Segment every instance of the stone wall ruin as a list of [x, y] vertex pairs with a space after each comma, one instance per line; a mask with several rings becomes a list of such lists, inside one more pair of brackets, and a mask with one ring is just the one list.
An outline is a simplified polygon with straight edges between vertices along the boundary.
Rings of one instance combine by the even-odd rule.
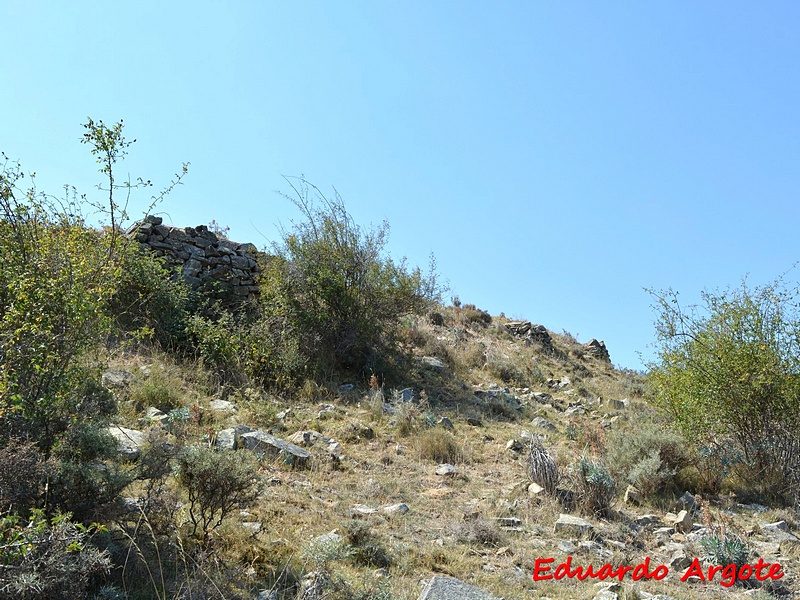
[[260, 268], [256, 257], [259, 250], [251, 243], [242, 244], [222, 238], [203, 225], [181, 228], [164, 225], [161, 217], [149, 215], [132, 227], [129, 234], [137, 241], [165, 259], [165, 265], [178, 271], [191, 289], [230, 301], [239, 301], [258, 295], [259, 289], [256, 283]]

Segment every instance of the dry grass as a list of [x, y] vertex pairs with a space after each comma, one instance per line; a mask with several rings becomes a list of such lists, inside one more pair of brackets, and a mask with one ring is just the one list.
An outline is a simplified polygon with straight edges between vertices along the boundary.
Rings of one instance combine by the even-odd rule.
[[[532, 582], [531, 577], [537, 558], [552, 557], [559, 562], [571, 554], [578, 564], [634, 564], [651, 554], [655, 562], [668, 560], [651, 536], [628, 525], [635, 512], [615, 502], [607, 519], [592, 519], [599, 538], [613, 554], [602, 559], [579, 546], [583, 539], [553, 531], [554, 522], [565, 509], [555, 497], [528, 497], [525, 456], [506, 450], [506, 441], [519, 438], [533, 416], [541, 415], [557, 425], [557, 432], [539, 430], [562, 471], [590, 446], [601, 452], [604, 440], [599, 422], [619, 417], [612, 427], [630, 427], [648, 412], [639, 375], [614, 371], [612, 366], [582, 354], [567, 336], [552, 334], [556, 355], [546, 355], [507, 334], [502, 316], [488, 324], [451, 307], [440, 309], [442, 326], [421, 318], [406, 323], [405, 340], [417, 355], [437, 355], [449, 365], [445, 374], [411, 371], [407, 385], [414, 389], [417, 400], [395, 403], [395, 414], [384, 413], [383, 400], [392, 400], [390, 389], [370, 392], [366, 381], [350, 394], [338, 396], [335, 382], [323, 385], [309, 381], [289, 395], [277, 396], [254, 390], [226, 390], [221, 395], [238, 405], [235, 415], [208, 415], [216, 429], [236, 422], [267, 429], [284, 438], [299, 430], [313, 429], [342, 443], [345, 458], [336, 464], [321, 446], [312, 447], [312, 465], [306, 470], [290, 470], [278, 459], [262, 460], [259, 469], [267, 487], [244, 515], [233, 514], [211, 536], [217, 562], [237, 567], [224, 575], [239, 588], [225, 590], [227, 598], [254, 597], [259, 589], [283, 589], [289, 599], [306, 573], [321, 567], [333, 577], [328, 597], [352, 600], [378, 586], [372, 572], [380, 566], [389, 571], [381, 598], [417, 600], [421, 582], [434, 574], [452, 575], [504, 598], [592, 599], [597, 592], [591, 581]], [[717, 585], [690, 586], [674, 579], [662, 582], [625, 582], [620, 598], [636, 598], [639, 591], [688, 599], [735, 598], [741, 590], [728, 591]], [[506, 412], [475, 396], [472, 388], [487, 389], [492, 384], [510, 388], [527, 405], [520, 411]], [[343, 537], [342, 546], [329, 552], [313, 548], [313, 539], [334, 530]], [[440, 477], [433, 472], [440, 461], [458, 465], [458, 477]], [[174, 387], [185, 393], [196, 373], [177, 371]], [[586, 414], [566, 418], [561, 411], [578, 399], [585, 404]], [[491, 370], [500, 360], [517, 372], [506, 381]], [[664, 512], [673, 507], [663, 498], [636, 510]], [[497, 517], [518, 517], [521, 531], [505, 531]], [[553, 407], [547, 408], [528, 397], [534, 392], [551, 393]], [[410, 508], [406, 514], [386, 515], [382, 509], [402, 502]], [[545, 381], [569, 376], [574, 383], [557, 391]], [[625, 410], [610, 410], [607, 399], [632, 399]], [[453, 432], [435, 424], [445, 414], [455, 423]], [[564, 433], [571, 418], [579, 435], [570, 440]], [[201, 387], [200, 404], [210, 401], [212, 387]], [[353, 508], [362, 504], [378, 511], [365, 516]], [[255, 533], [241, 523], [256, 520], [263, 526]], [[799, 526], [784, 513], [771, 513], [769, 519], [786, 518], [792, 527]], [[565, 540], [576, 546], [569, 554], [558, 546]], [[480, 418], [481, 426], [467, 424], [467, 416]], [[320, 417], [321, 403], [335, 406]], [[278, 420], [277, 413], [291, 408], [289, 415]], [[625, 544], [624, 552], [609, 543], [616, 541]]]

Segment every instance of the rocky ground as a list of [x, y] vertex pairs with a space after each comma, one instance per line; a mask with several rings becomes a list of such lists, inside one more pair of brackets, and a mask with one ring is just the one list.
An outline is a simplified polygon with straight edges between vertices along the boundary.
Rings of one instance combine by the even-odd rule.
[[[337, 582], [366, 582], [386, 595], [371, 597], [416, 599], [583, 598], [587, 599], [793, 597], [798, 586], [799, 524], [794, 512], [740, 501], [732, 494], [705, 497], [692, 488], [646, 496], [619, 480], [610, 510], [602, 516], [582, 513], [569, 503], [569, 469], [578, 457], [602, 443], [609, 431], [635, 431], [639, 419], [653, 418], [641, 376], [614, 370], [604, 344], [595, 340], [586, 345], [527, 322], [470, 317], [455, 310], [412, 324], [408, 339], [417, 357], [412, 384], [389, 389], [376, 381], [341, 381], [307, 385], [296, 394], [284, 396], [198, 385], [189, 371], [159, 356], [131, 354], [122, 357], [104, 379], [126, 402], [117, 422], [109, 430], [119, 442], [119, 451], [134, 462], [155, 438], [216, 447], [222, 452], [252, 452], [258, 456], [264, 488], [257, 501], [229, 517], [213, 536], [238, 551], [255, 599], [283, 599], [273, 571], [287, 556], [300, 566], [301, 598], [336, 598]], [[728, 587], [730, 571], [718, 572], [710, 582], [703, 540], [724, 531], [740, 535], [749, 563], [757, 566], [747, 581]], [[561, 479], [556, 494], [531, 481], [527, 466], [530, 445], [537, 437], [558, 463]], [[152, 392], [154, 380], [177, 391], [169, 402]], [[591, 566], [609, 577], [578, 579], [576, 569]], [[142, 491], [132, 486], [124, 500], [134, 508]], [[573, 577], [551, 578], [567, 560]]]

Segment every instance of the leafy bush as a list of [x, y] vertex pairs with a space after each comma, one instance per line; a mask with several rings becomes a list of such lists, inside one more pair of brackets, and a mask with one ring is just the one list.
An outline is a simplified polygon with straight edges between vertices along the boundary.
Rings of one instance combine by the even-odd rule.
[[192, 535], [200, 535], [202, 542], [207, 542], [211, 533], [233, 509], [243, 507], [254, 501], [260, 492], [257, 460], [248, 452], [223, 452], [204, 447], [191, 446], [184, 449], [178, 460], [177, 478], [188, 493], [189, 503], [189, 516], [193, 526]]
[[607, 515], [616, 490], [616, 483], [604, 465], [596, 460], [585, 457], [581, 457], [570, 469], [576, 489], [575, 494], [575, 502], [586, 512], [601, 515]]
[[608, 439], [605, 459], [611, 473], [620, 479], [635, 486], [643, 495], [648, 496], [658, 491], [664, 491], [681, 467], [687, 465], [688, 457], [685, 447], [687, 443], [678, 433], [666, 428], [663, 424], [641, 423], [633, 430], [616, 430], [611, 433]]
[[163, 264], [163, 259], [159, 259], [137, 243], [121, 247], [119, 259], [121, 268], [114, 292], [109, 299], [109, 312], [113, 315], [117, 329], [144, 339], [154, 339], [164, 350], [185, 348], [187, 342], [186, 328], [188, 324], [190, 303], [190, 291], [183, 279], [170, 272]]
[[[145, 260], [130, 253], [119, 226], [127, 215], [114, 199], [115, 190], [151, 185], [147, 182], [116, 184], [113, 169], [115, 162], [125, 156], [129, 144], [122, 135], [122, 121], [110, 127], [90, 119], [86, 122], [83, 140], [96, 158], [106, 182], [107, 201], [95, 203], [73, 191], [60, 200], [36, 191], [33, 185], [27, 190], [20, 189], [24, 174], [18, 164], [10, 162], [4, 155], [0, 171], [0, 419], [3, 431], [35, 440], [44, 452], [48, 453], [60, 434], [79, 419], [85, 381], [97, 375], [90, 367], [99, 361], [91, 355], [100, 342], [109, 338], [115, 322], [111, 310], [131, 308], [142, 297], [130, 293], [124, 269], [147, 265]], [[84, 215], [89, 208], [110, 220], [110, 225], [101, 231], [88, 225]], [[157, 303], [149, 301], [138, 306], [139, 313], [154, 310], [154, 318], [169, 322], [164, 311], [157, 311]], [[181, 174], [155, 201], [180, 182]], [[102, 400], [102, 396], [93, 393], [88, 396], [91, 400]], [[139, 277], [139, 283], [153, 273], [149, 271]], [[161, 284], [151, 281], [146, 284], [154, 288]], [[123, 310], [122, 322], [131, 312]]]
[[110, 258], [112, 248], [108, 237], [86, 227], [76, 205], [59, 206], [47, 197], [36, 194], [34, 188], [23, 193], [16, 185], [23, 176], [18, 165], [10, 165], [6, 162], [0, 175], [0, 416], [7, 431], [33, 437], [46, 452], [60, 433], [66, 429], [77, 412], [79, 398], [73, 392], [87, 376], [80, 358], [110, 329], [110, 321], [105, 310], [106, 303], [114, 291], [115, 264]]
[[698, 440], [700, 444], [712, 444], [721, 438], [731, 438], [743, 453], [749, 471], [743, 474], [749, 484], [794, 505], [800, 497], [800, 390], [800, 310], [798, 306], [800, 290], [787, 288], [778, 280], [772, 284], [751, 289], [745, 283], [737, 290], [702, 294], [704, 310], [682, 308], [674, 291], [655, 294], [660, 314], [656, 325], [660, 347], [657, 361], [651, 365], [650, 379], [658, 401], [673, 417], [688, 438]]
[[440, 294], [433, 269], [425, 276], [419, 268], [409, 269], [403, 261], [395, 262], [384, 252], [389, 231], [387, 222], [375, 230], [365, 230], [354, 222], [337, 193], [333, 199], [327, 198], [315, 187], [301, 178], [296, 185], [290, 181], [296, 196], [290, 198], [301, 212], [303, 220], [284, 233], [283, 243], [275, 248], [277, 254], [262, 278], [262, 302], [267, 316], [283, 317], [282, 327], [300, 339], [300, 350], [317, 372], [326, 373], [330, 370], [371, 371], [380, 370], [382, 357], [395, 351], [400, 317], [409, 314], [423, 314]]
[[86, 597], [90, 580], [93, 575], [107, 573], [111, 566], [107, 553], [99, 550], [89, 542], [97, 528], [91, 528], [72, 522], [69, 514], [58, 514], [48, 521], [43, 510], [34, 510], [29, 522], [24, 524], [18, 515], [12, 514], [0, 517], [0, 565], [0, 599], [17, 600], [37, 600], [43, 598], [55, 600], [69, 600]]
[[53, 455], [49, 461], [50, 477], [50, 502], [64, 511], [69, 511], [77, 521], [86, 522], [97, 519], [96, 510], [113, 501], [125, 487], [133, 481], [135, 473], [117, 461], [116, 441], [103, 427], [101, 422], [91, 422], [75, 423], [59, 439], [53, 450]]
[[738, 535], [728, 532], [717, 535], [708, 536], [701, 538], [700, 544], [703, 551], [701, 559], [712, 563], [716, 565], [725, 566], [730, 564], [734, 564], [740, 567], [748, 563], [750, 552], [748, 545]]

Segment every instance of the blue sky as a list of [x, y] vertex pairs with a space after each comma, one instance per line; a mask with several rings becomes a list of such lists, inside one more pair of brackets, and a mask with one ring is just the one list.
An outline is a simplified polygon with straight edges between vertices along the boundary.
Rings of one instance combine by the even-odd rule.
[[[139, 139], [118, 172], [166, 184], [184, 161], [192, 162], [186, 181], [159, 207], [168, 221], [180, 226], [217, 222], [230, 227], [231, 238], [264, 246], [277, 237], [276, 226], [297, 216], [293, 206], [275, 192], [290, 190], [281, 176], [303, 175], [329, 194], [335, 186], [358, 223], [391, 223], [390, 253], [424, 266], [432, 252], [453, 294], [490, 311], [543, 324], [551, 330], [605, 340], [615, 364], [640, 370], [654, 339], [652, 300], [643, 288], [676, 288], [690, 303], [702, 290], [737, 285], [745, 274], [755, 284], [771, 281], [800, 259], [796, 242], [800, 192], [800, 4], [789, 2], [663, 2], [291, 1], [90, 3], [7, 0], [0, 5], [0, 115], [0, 149], [37, 175], [38, 188], [57, 193], [66, 182], [91, 195], [100, 179], [87, 148], [79, 143], [86, 116], [111, 123], [124, 118], [128, 137]], [[139, 195], [132, 207], [146, 207], [148, 195]]]

